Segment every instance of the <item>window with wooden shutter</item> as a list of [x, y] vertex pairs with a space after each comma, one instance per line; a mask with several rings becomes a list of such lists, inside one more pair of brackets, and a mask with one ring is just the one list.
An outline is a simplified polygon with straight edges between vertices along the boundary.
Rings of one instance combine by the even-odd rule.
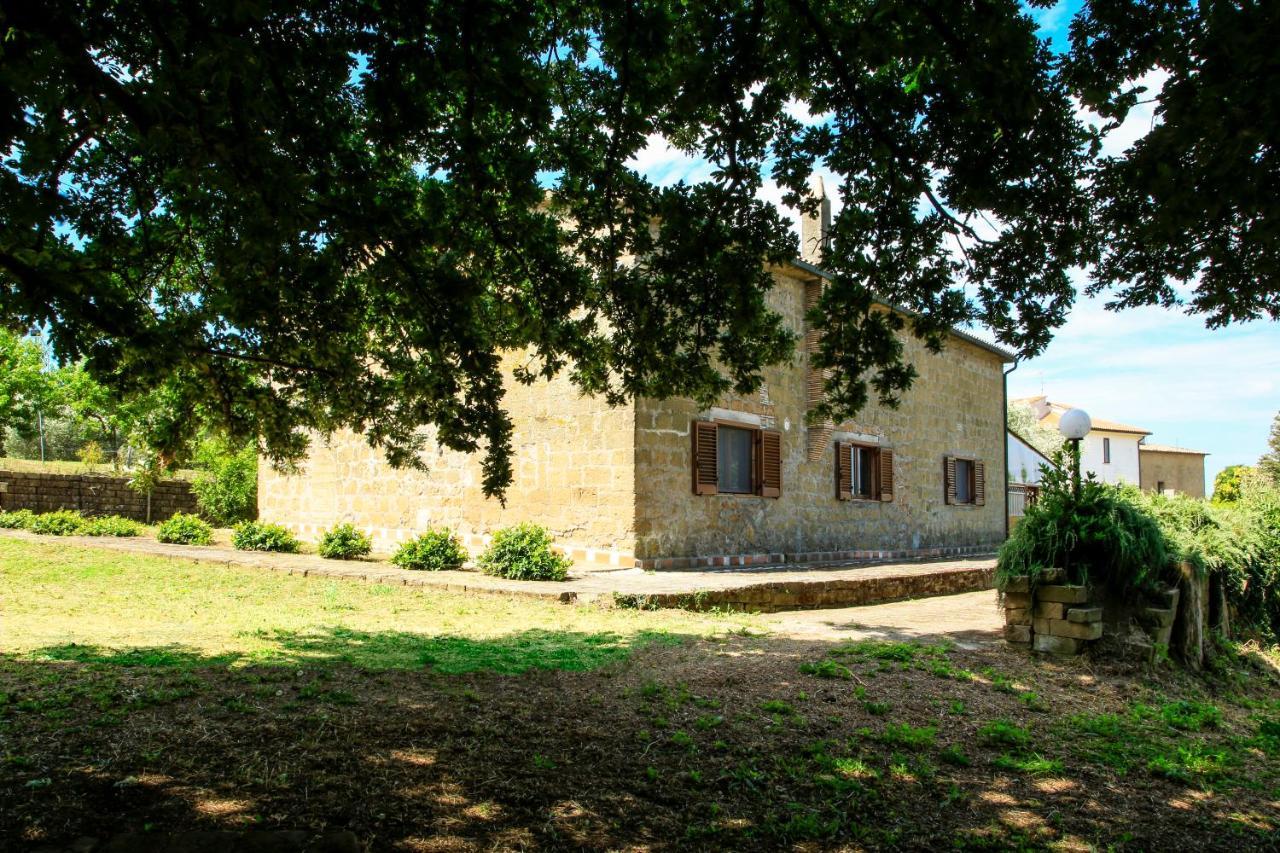
[[757, 459], [759, 463], [758, 481], [758, 494], [764, 497], [775, 498], [780, 497], [782, 488], [781, 434], [775, 430], [762, 430], [757, 433], [758, 447]]
[[878, 454], [878, 481], [879, 499], [883, 502], [892, 502], [894, 495], [894, 454], [891, 449], [881, 448]]
[[[838, 441], [835, 445], [835, 475], [837, 500], [892, 500], [893, 477], [892, 464], [892, 452], [873, 445]], [[888, 497], [884, 497], [884, 489], [886, 482], [889, 488]]]
[[691, 430], [693, 447], [693, 490], [696, 495], [713, 495], [718, 493], [717, 435], [718, 425], [712, 422], [695, 421]]
[[852, 496], [852, 469], [850, 447], [848, 443], [837, 441], [835, 445], [836, 471], [835, 469], [836, 495], [838, 500], [850, 500]]
[[985, 506], [985, 465], [984, 461], [963, 457], [946, 457], [944, 464], [945, 490], [945, 500], [947, 504]]

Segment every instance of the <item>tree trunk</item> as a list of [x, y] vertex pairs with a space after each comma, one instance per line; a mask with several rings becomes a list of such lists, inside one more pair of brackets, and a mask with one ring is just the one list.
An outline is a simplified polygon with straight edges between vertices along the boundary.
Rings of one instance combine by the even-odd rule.
[[1189, 668], [1198, 672], [1207, 661], [1209, 645], [1206, 641], [1208, 626], [1208, 613], [1210, 581], [1208, 575], [1198, 578], [1191, 563], [1184, 562], [1179, 565], [1181, 575], [1178, 583], [1179, 603], [1173, 627], [1170, 650]]

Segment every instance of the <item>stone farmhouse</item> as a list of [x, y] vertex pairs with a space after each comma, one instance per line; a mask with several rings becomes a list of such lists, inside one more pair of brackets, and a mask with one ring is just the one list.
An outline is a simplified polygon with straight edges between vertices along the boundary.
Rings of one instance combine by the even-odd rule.
[[[806, 414], [822, 391], [821, 375], [808, 364], [807, 350], [814, 342], [804, 316], [830, 278], [818, 264], [830, 209], [824, 199], [820, 213], [801, 224], [807, 257], [771, 270], [776, 284], [769, 298], [801, 342], [792, 362], [766, 370], [765, 385], [755, 396], [726, 398], [706, 410], [688, 399], [642, 399], [617, 407], [580, 395], [565, 377], [528, 387], [512, 381], [504, 401], [514, 420], [514, 479], [505, 504], [483, 498], [477, 459], [440, 448], [429, 454], [427, 472], [393, 469], [361, 437], [347, 432], [318, 440], [298, 474], [285, 475], [260, 465], [259, 515], [309, 537], [342, 520], [368, 530], [381, 550], [433, 526], [451, 526], [475, 553], [499, 527], [527, 520], [546, 525], [569, 556], [583, 567], [682, 568], [930, 556], [993, 550], [1007, 533], [1004, 365], [1013, 360], [1008, 352], [957, 330], [941, 354], [932, 354], [908, 334], [904, 351], [920, 375], [895, 411], [872, 404], [848, 423], [806, 425]], [[505, 366], [520, 363], [513, 353]]]

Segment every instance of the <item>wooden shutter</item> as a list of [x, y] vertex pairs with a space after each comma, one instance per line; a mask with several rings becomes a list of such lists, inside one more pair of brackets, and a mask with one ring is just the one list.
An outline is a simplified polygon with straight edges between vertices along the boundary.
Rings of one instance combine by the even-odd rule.
[[973, 468], [973, 493], [974, 503], [979, 506], [985, 506], [985, 463], [979, 460], [975, 460], [972, 464]]
[[945, 504], [956, 504], [956, 461], [955, 457], [947, 456], [944, 460], [944, 478], [945, 500]]
[[717, 434], [717, 425], [712, 422], [694, 421], [691, 432], [692, 436], [693, 486], [694, 493], [698, 495], [713, 495], [718, 493]]
[[883, 502], [891, 502], [894, 497], [894, 454], [891, 449], [881, 448], [877, 454], [878, 482], [879, 499]]
[[836, 465], [835, 469], [836, 493], [838, 500], [850, 500], [852, 496], [852, 470], [851, 447], [848, 443], [836, 441], [835, 446]]
[[764, 497], [776, 498], [781, 496], [782, 484], [781, 433], [775, 430], [759, 430], [757, 434], [758, 449], [757, 458], [759, 467], [757, 480], [758, 494]]

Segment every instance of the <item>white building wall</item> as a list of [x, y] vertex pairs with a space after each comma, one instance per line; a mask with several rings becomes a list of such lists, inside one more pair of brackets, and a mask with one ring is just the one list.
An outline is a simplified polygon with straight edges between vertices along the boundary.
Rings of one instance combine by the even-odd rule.
[[[1093, 430], [1082, 440], [1081, 455], [1081, 467], [1083, 472], [1093, 472], [1100, 481], [1114, 484], [1124, 482], [1136, 485], [1140, 483], [1139, 468], [1139, 441], [1141, 436], [1130, 433], [1115, 433]], [[1104, 462], [1104, 442], [1105, 438], [1110, 438], [1111, 450], [1109, 463]]]
[[1040, 467], [1046, 463], [1043, 457], [1027, 444], [1011, 433], [1006, 436], [1008, 448], [1008, 470], [1010, 482], [1026, 484], [1039, 484], [1041, 480]]

